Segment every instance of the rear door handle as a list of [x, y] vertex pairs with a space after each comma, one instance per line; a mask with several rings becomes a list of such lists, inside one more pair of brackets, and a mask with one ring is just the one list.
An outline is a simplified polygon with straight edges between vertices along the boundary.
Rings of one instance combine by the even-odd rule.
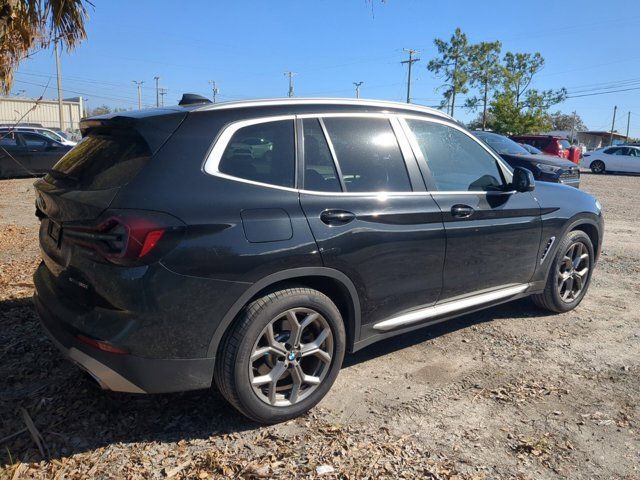
[[458, 218], [465, 218], [469, 217], [474, 214], [474, 209], [467, 205], [457, 204], [451, 207], [451, 216]]
[[344, 225], [353, 221], [357, 216], [352, 212], [344, 210], [325, 210], [320, 214], [320, 218], [322, 222], [326, 224], [331, 226]]

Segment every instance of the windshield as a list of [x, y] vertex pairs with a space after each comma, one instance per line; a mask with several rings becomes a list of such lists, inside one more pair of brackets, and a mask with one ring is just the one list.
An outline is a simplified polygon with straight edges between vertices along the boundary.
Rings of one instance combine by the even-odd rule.
[[512, 140], [501, 135], [487, 132], [474, 132], [475, 135], [495, 150], [497, 153], [502, 154], [529, 155], [528, 151]]

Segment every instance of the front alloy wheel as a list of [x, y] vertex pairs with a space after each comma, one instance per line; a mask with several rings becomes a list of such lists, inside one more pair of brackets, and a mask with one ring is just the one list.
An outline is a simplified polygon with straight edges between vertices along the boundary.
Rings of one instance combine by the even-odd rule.
[[564, 302], [570, 303], [580, 296], [584, 288], [590, 267], [590, 258], [588, 250], [584, 243], [578, 241], [570, 245], [562, 259], [558, 264], [557, 273], [557, 282], [558, 294]]
[[308, 288], [296, 287], [276, 291], [255, 300], [246, 306], [226, 332], [216, 357], [215, 382], [223, 396], [237, 409], [246, 416], [261, 423], [276, 423], [297, 417], [315, 406], [330, 389], [339, 372], [345, 352], [346, 336], [342, 317], [337, 307], [324, 293]]
[[587, 291], [591, 278], [592, 271], [595, 263], [594, 248], [590, 238], [584, 231], [576, 230], [568, 233], [561, 241], [551, 263], [545, 287], [543, 291], [532, 296], [533, 301], [540, 307], [558, 313], [565, 312], [573, 309], [580, 303]]

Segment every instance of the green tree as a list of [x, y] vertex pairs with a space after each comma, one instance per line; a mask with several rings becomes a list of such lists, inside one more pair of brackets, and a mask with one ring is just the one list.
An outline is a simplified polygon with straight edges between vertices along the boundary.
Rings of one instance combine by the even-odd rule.
[[575, 114], [565, 114], [559, 111], [555, 111], [557, 112], [550, 114], [550, 119], [552, 126], [552, 130], [573, 131], [575, 132], [587, 130], [587, 127], [579, 115]]
[[504, 56], [500, 89], [494, 95], [489, 108], [492, 118], [488, 125], [492, 130], [502, 133], [511, 134], [519, 134], [533, 132], [540, 132], [551, 128], [551, 122], [547, 110], [553, 105], [561, 102], [566, 98], [567, 92], [564, 88], [557, 90], [538, 90], [531, 87], [535, 74], [539, 72], [544, 64], [544, 58], [538, 53], [533, 54], [525, 53], [514, 53], [508, 52]]
[[427, 68], [437, 76], [445, 81], [442, 106], [449, 105], [448, 111], [453, 116], [455, 107], [456, 97], [459, 94], [464, 94], [468, 92], [469, 75], [467, 69], [469, 61], [469, 46], [466, 34], [463, 33], [458, 27], [448, 42], [438, 38], [433, 41], [438, 51], [438, 56], [430, 61]]
[[480, 97], [475, 96], [468, 98], [465, 102], [465, 106], [471, 110], [476, 110], [481, 104], [482, 108], [481, 121], [480, 128], [485, 131], [487, 124], [487, 111], [490, 93], [500, 82], [502, 68], [500, 61], [501, 42], [496, 41], [494, 42], [482, 42], [478, 44], [471, 45], [469, 49], [469, 80], [470, 86], [478, 89], [480, 93]]
[[112, 109], [107, 105], [102, 105], [97, 107], [89, 111], [88, 114], [89, 117], [107, 114], [112, 112]]
[[85, 24], [87, 17], [87, 5], [92, 5], [89, 0], [0, 0], [0, 90], [5, 93], [9, 92], [13, 83], [13, 73], [18, 64], [28, 56], [30, 51], [37, 47], [41, 49], [47, 48], [52, 42], [60, 41], [65, 48], [71, 49], [86, 37]]

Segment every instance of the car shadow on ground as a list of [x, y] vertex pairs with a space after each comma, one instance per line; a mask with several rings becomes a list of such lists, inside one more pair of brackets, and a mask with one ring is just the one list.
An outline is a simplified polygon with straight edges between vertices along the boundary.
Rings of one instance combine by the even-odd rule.
[[[65, 359], [42, 332], [30, 298], [0, 302], [0, 422], [0, 462], [8, 463], [12, 460], [39, 461], [42, 457], [27, 430], [22, 415], [22, 407], [29, 414], [43, 438], [48, 458], [54, 459], [114, 444], [146, 441], [165, 442], [200, 439], [222, 440], [223, 434], [255, 429], [260, 426], [242, 417], [215, 390], [156, 395], [133, 395], [104, 391], [86, 374]], [[525, 300], [496, 307], [379, 342], [345, 358], [344, 368], [480, 323], [502, 318], [539, 316], [542, 312]]]

